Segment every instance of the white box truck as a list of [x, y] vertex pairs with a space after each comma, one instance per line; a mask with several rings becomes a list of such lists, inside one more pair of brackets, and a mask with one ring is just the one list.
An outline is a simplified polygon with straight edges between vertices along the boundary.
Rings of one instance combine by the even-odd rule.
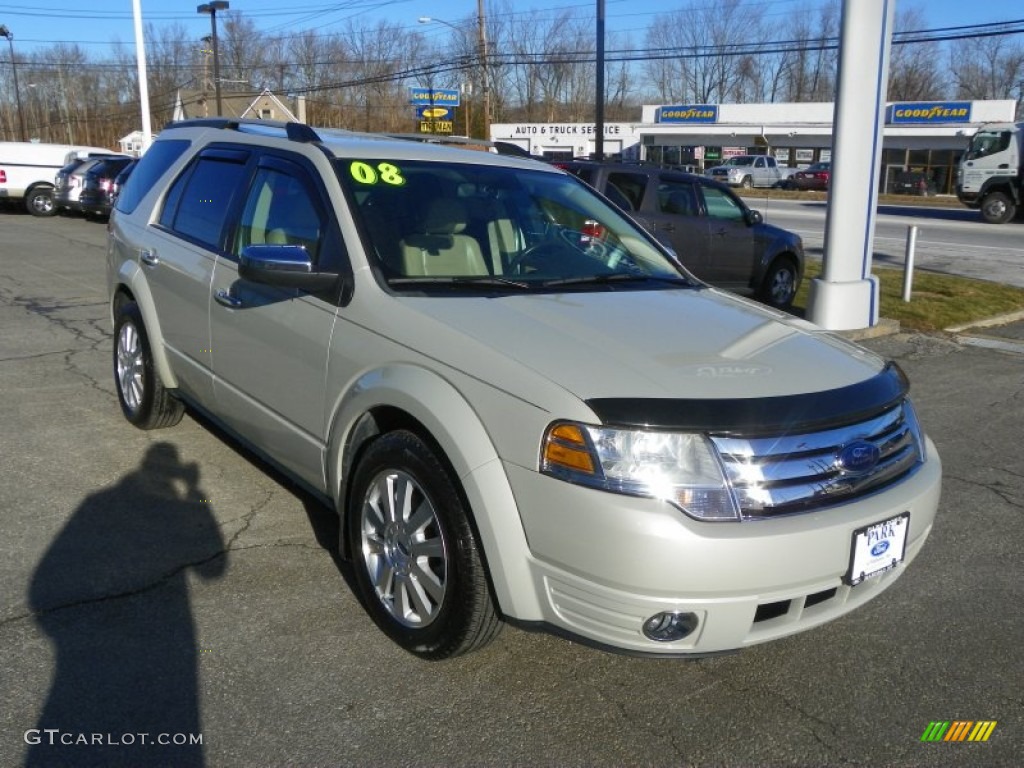
[[52, 144], [28, 142], [0, 142], [0, 202], [11, 201], [24, 206], [29, 213], [38, 216], [52, 216], [58, 212], [53, 198], [54, 179], [58, 171], [69, 162], [77, 157], [113, 154], [109, 149], [77, 145]]
[[988, 223], [1002, 224], [1024, 213], [1024, 122], [1018, 123], [993, 123], [982, 126], [974, 135], [959, 167], [956, 190], [959, 200], [969, 207], [980, 210], [983, 219]]

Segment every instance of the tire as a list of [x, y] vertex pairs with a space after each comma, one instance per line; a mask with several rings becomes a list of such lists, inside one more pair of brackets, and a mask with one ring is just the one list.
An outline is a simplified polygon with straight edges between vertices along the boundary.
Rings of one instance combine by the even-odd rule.
[[27, 211], [34, 216], [43, 217], [50, 217], [56, 215], [58, 211], [53, 195], [53, 188], [44, 186], [36, 186], [29, 191], [25, 198], [25, 206]]
[[769, 268], [762, 283], [758, 296], [759, 300], [771, 306], [781, 309], [788, 309], [794, 300], [798, 285], [798, 275], [796, 263], [790, 258], [784, 256], [776, 259]]
[[496, 611], [469, 513], [449, 470], [428, 444], [413, 432], [400, 430], [378, 437], [366, 450], [355, 471], [346, 521], [354, 555], [356, 579], [365, 607], [379, 628], [403, 649], [425, 660], [441, 660], [479, 649], [496, 637], [502, 625]]
[[991, 192], [983, 198], [980, 209], [983, 218], [987, 223], [998, 224], [1006, 223], [1014, 218], [1017, 212], [1017, 206], [1009, 196], [1001, 192]]
[[753, 182], [751, 176], [745, 176], [742, 180], [740, 185], [742, 189], [749, 190], [753, 188]]
[[113, 361], [115, 384], [121, 409], [126, 419], [138, 428], [145, 430], [169, 427], [179, 423], [184, 413], [184, 405], [170, 394], [161, 381], [155, 369], [150, 345], [138, 306], [133, 302], [125, 302], [118, 306], [115, 317]]

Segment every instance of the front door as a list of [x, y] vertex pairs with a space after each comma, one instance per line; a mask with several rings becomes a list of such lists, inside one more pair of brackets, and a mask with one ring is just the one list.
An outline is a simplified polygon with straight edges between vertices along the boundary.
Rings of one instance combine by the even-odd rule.
[[303, 245], [316, 264], [322, 252], [328, 224], [326, 208], [311, 175], [301, 164], [271, 154], [260, 159], [248, 190], [231, 250], [218, 260], [213, 274], [210, 319], [215, 394], [219, 413], [234, 430], [267, 450], [271, 457], [317, 489], [324, 489], [323, 454], [325, 439], [325, 381], [328, 352], [337, 307], [326, 299], [295, 290], [254, 283], [238, 277], [238, 259], [244, 246], [262, 244]]

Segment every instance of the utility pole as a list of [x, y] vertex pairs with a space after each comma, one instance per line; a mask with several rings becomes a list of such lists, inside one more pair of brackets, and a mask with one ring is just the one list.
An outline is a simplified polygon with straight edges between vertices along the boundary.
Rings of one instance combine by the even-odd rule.
[[595, 129], [595, 160], [604, 161], [605, 87], [605, 0], [597, 0], [596, 64]]
[[484, 12], [484, 0], [478, 0], [478, 40], [481, 68], [483, 99], [483, 138], [486, 140], [490, 138], [490, 122], [491, 118], [490, 99], [490, 88], [488, 66], [488, 52], [486, 32], [486, 22]]
[[10, 30], [6, 25], [0, 25], [0, 37], [6, 38], [9, 44], [11, 59], [11, 63], [17, 107], [20, 131], [21, 141], [28, 141], [27, 137], [22, 108], [15, 56], [13, 46], [13, 35]]

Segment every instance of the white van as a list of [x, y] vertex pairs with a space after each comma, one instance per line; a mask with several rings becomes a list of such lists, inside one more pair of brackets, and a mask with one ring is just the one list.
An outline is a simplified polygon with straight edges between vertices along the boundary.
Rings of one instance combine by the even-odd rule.
[[113, 154], [109, 149], [77, 145], [53, 144], [26, 142], [0, 142], [0, 201], [22, 201], [28, 212], [37, 216], [53, 216], [57, 211], [53, 197], [54, 179], [58, 171], [69, 162], [77, 157]]

